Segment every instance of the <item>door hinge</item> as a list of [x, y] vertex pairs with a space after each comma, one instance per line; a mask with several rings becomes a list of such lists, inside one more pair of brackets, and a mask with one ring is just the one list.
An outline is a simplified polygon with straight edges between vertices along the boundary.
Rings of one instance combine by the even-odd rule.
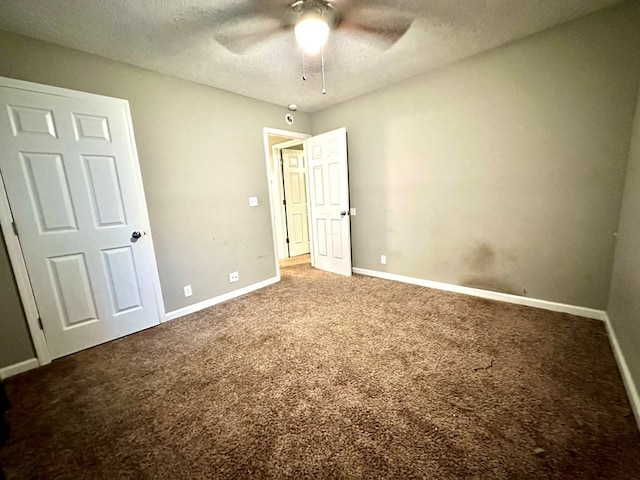
[[42, 330], [44, 330], [43, 325], [41, 318], [42, 317], [38, 317], [37, 321], [38, 321], [39, 328]]
[[286, 238], [286, 243], [289, 244], [290, 243], [290, 239], [288, 238]]
[[283, 205], [286, 206], [287, 202], [286, 204], [286, 199], [283, 200]]
[[16, 225], [15, 221], [12, 221], [12, 228], [15, 236], [19, 236], [18, 231], [17, 225]]

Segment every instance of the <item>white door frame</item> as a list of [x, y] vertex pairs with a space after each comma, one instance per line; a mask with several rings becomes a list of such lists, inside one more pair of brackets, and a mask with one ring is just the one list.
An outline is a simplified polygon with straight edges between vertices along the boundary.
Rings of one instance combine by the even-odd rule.
[[[271, 168], [271, 164], [272, 152], [269, 145], [269, 135], [291, 138], [291, 141], [297, 144], [302, 141], [306, 158], [306, 144], [305, 140], [312, 136], [309, 134], [278, 129], [267, 127], [263, 127], [263, 135], [265, 155], [265, 165], [267, 173], [271, 221], [274, 249], [274, 258], [277, 280], [280, 281], [281, 277], [279, 262], [279, 253], [278, 249], [280, 234], [278, 230], [280, 216], [279, 203], [279, 198], [277, 188], [277, 182], [279, 178], [278, 170], [275, 166], [275, 158], [273, 172]], [[285, 145], [290, 142], [283, 142], [277, 145]], [[308, 174], [307, 176], [307, 192], [308, 190]]]
[[[14, 233], [13, 226], [13, 217], [1, 172], [0, 173], [0, 226], [7, 248], [10, 261], [27, 321], [28, 327], [39, 365], [44, 365], [51, 362], [51, 358], [44, 334], [39, 325], [39, 316], [32, 287], [30, 282], [19, 239]], [[140, 206], [143, 210], [143, 228], [147, 235], [151, 235], [146, 199], [144, 193], [131, 116], [128, 101], [121, 99], [61, 88], [52, 86], [8, 78], [0, 76], [0, 86], [71, 98], [113, 103], [124, 104], [132, 154], [134, 162], [133, 169], [136, 182], [137, 198]], [[165, 321], [166, 317], [161, 291], [156, 262], [153, 262], [152, 270], [154, 274], [153, 285], [155, 293], [156, 305], [160, 321]], [[150, 241], [153, 255], [155, 260], [155, 252]]]
[[[281, 197], [285, 195], [284, 189], [280, 190], [283, 184], [282, 171], [275, 162], [277, 162], [277, 156], [282, 150], [295, 146], [302, 145], [302, 150], [305, 154], [305, 145], [304, 140], [296, 139], [272, 145], [272, 157], [274, 160], [274, 182], [273, 184], [277, 191], [273, 193], [278, 196], [274, 204], [275, 210], [274, 220], [276, 225], [279, 259], [285, 258], [284, 251], [287, 247], [286, 240], [282, 228], [286, 223], [283, 217], [283, 210], [281, 201]], [[308, 181], [305, 187], [308, 192]]]

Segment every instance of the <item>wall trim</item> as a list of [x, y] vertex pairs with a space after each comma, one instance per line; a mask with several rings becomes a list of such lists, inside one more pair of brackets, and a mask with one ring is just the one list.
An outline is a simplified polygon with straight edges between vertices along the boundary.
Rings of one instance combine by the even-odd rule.
[[164, 318], [164, 322], [176, 319], [183, 316], [193, 313], [221, 303], [244, 295], [263, 288], [281, 281], [279, 275], [266, 280], [226, 293], [204, 301], [179, 309], [167, 312]]
[[378, 271], [359, 268], [353, 268], [354, 273], [396, 281], [451, 292], [464, 294], [487, 299], [544, 309], [547, 310], [572, 314], [578, 316], [604, 321], [606, 317], [606, 311], [538, 299], [462, 286], [446, 283], [426, 280], [418, 278]]
[[39, 363], [37, 358], [33, 358], [11, 365], [1, 368], [0, 369], [0, 380], [4, 380], [8, 378], [19, 374], [39, 367]]
[[609, 315], [605, 312], [605, 317], [604, 321], [610, 342], [623, 382], [639, 431], [640, 429], [640, 393], [632, 377], [623, 353], [618, 342], [617, 337], [610, 321]]

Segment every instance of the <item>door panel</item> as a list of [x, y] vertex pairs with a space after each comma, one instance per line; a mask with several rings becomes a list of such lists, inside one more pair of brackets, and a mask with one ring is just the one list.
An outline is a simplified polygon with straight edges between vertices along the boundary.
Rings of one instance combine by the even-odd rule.
[[128, 246], [107, 250], [103, 250], [104, 262], [109, 283], [110, 291], [112, 296], [113, 314], [119, 314], [143, 307], [137, 280], [139, 276], [136, 271], [132, 248]]
[[54, 289], [59, 318], [62, 318], [63, 329], [74, 327], [97, 320], [97, 312], [84, 254], [71, 254], [48, 259], [49, 263], [50, 276]]
[[307, 151], [312, 152], [309, 161], [310, 180], [311, 216], [313, 228], [312, 237], [314, 267], [348, 276], [352, 274], [349, 204], [349, 194], [346, 135], [346, 129], [342, 128], [337, 130], [309, 138], [307, 142]]
[[74, 98], [3, 86], [0, 90], [0, 143], [2, 147], [0, 167], [36, 302], [41, 317], [48, 349], [52, 359], [105, 342], [159, 323], [155, 287], [157, 277], [151, 237], [147, 235], [136, 241], [131, 238], [132, 231], [148, 229], [145, 212], [139, 201], [139, 176], [135, 152], [129, 133], [128, 105], [124, 101], [99, 97]]
[[57, 138], [56, 130], [53, 121], [53, 113], [51, 110], [18, 106], [8, 105], [9, 118], [13, 135], [16, 136], [23, 134], [39, 134], [52, 137]]
[[344, 260], [343, 245], [343, 240], [342, 236], [343, 232], [342, 223], [343, 225], [343, 220], [331, 219], [331, 229], [332, 251], [333, 257], [337, 260]]
[[77, 141], [90, 140], [111, 142], [111, 136], [107, 117], [82, 114], [72, 113], [73, 122], [75, 137]]
[[116, 161], [115, 157], [107, 156], [99, 156], [83, 155], [84, 165], [88, 177], [87, 181], [91, 197], [94, 214], [94, 221], [97, 228], [107, 227], [117, 225], [127, 225], [124, 205], [116, 165]]
[[340, 177], [340, 165], [337, 163], [330, 163], [327, 165], [328, 175], [328, 182], [327, 186], [329, 191], [330, 205], [340, 207], [342, 200], [340, 189], [341, 184]]
[[77, 230], [77, 224], [71, 198], [65, 170], [61, 156], [57, 154], [26, 153], [20, 152], [19, 157], [21, 162], [23, 173], [29, 189], [34, 216], [38, 221], [40, 232], [59, 232], [73, 230]]
[[299, 214], [294, 214], [296, 215], [292, 215], [292, 223], [290, 227], [292, 231], [292, 237], [297, 238], [304, 238], [304, 237], [308, 231], [308, 222], [306, 218]]
[[327, 230], [326, 225], [327, 221], [323, 218], [316, 218], [316, 238], [314, 239], [314, 243], [316, 246], [315, 252], [317, 256], [321, 256], [325, 257], [328, 255], [327, 244]]

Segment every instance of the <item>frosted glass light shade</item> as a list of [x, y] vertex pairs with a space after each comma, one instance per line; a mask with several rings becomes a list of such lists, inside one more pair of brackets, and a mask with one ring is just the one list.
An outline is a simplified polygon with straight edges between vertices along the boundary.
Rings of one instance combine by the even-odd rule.
[[295, 27], [295, 35], [297, 40], [304, 52], [311, 55], [316, 54], [320, 51], [326, 42], [329, 34], [329, 26], [325, 21], [318, 17], [310, 16], [297, 23]]

